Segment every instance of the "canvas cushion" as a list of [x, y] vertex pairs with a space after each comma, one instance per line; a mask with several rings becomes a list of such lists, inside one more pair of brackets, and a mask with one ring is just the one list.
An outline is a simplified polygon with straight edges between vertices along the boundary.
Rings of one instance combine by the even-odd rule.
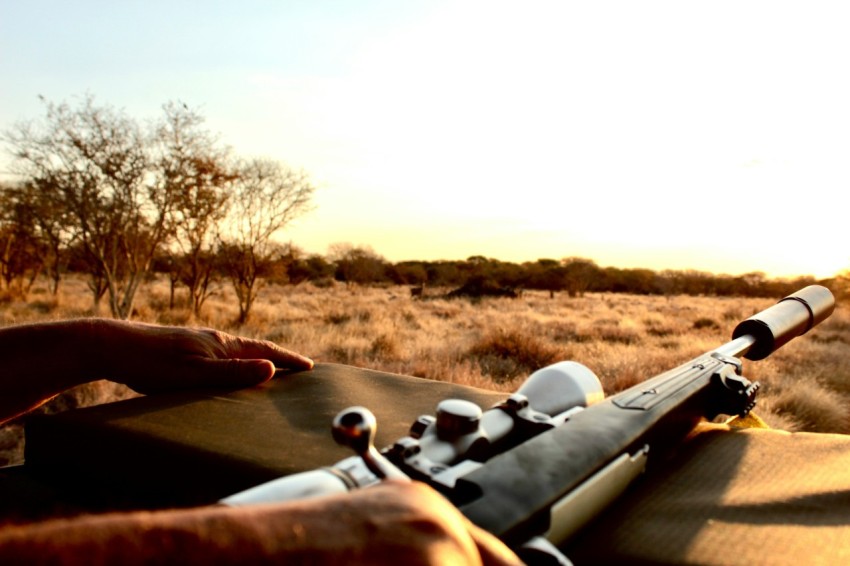
[[760, 429], [735, 429], [728, 426], [703, 424], [664, 467], [633, 485], [629, 492], [576, 538], [565, 550], [576, 564], [615, 563], [627, 557], [630, 563], [748, 565], [850, 564], [850, 437], [844, 435], [799, 433]]
[[[26, 469], [31, 475], [85, 499], [88, 505], [106, 507], [204, 504], [282, 475], [329, 465], [351, 454], [331, 441], [329, 426], [336, 412], [355, 404], [369, 407], [378, 417], [378, 446], [384, 446], [406, 434], [411, 423], [419, 414], [433, 414], [437, 402], [448, 397], [466, 398], [486, 408], [505, 398], [507, 394], [332, 364], [319, 364], [313, 371], [287, 376], [255, 388], [232, 392], [185, 393], [143, 398], [33, 419], [27, 426]], [[640, 479], [614, 504], [563, 548], [575, 564], [848, 564], [850, 548], [850, 436], [801, 433], [706, 424], [699, 427], [674, 455]]]
[[330, 435], [330, 425], [336, 413], [355, 404], [371, 408], [378, 420], [376, 446], [384, 446], [407, 434], [411, 424], [421, 414], [433, 414], [438, 401], [451, 397], [473, 401], [486, 408], [506, 398], [507, 394], [335, 364], [319, 364], [311, 371], [281, 377], [254, 388], [228, 392], [190, 392], [144, 397], [48, 416], [35, 417], [26, 424], [25, 466], [37, 477], [67, 485], [70, 491], [90, 499], [102, 493], [105, 505], [124, 506], [190, 505], [212, 503], [223, 497], [277, 477], [332, 464], [352, 454], [350, 450], [335, 444]]

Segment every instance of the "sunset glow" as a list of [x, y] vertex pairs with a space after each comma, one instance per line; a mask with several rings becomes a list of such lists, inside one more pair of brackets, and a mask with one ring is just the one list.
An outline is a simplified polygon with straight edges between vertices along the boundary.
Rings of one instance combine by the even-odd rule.
[[240, 154], [271, 156], [308, 171], [318, 187], [314, 212], [296, 222], [282, 237], [309, 252], [324, 253], [334, 241], [368, 245], [391, 261], [449, 259], [480, 255], [511, 261], [582, 256], [605, 266], [687, 269], [734, 274], [761, 271], [777, 276], [809, 274], [827, 278], [850, 266], [843, 201], [850, 183], [850, 85], [844, 76], [850, 51], [844, 3], [732, 2], [369, 2], [328, 3], [247, 3], [210, 6], [195, 14], [188, 3], [77, 3], [3, 4], [0, 10], [0, 66], [6, 87], [0, 93], [0, 127], [41, 115], [37, 94], [59, 102], [88, 92], [139, 117], [154, 116], [163, 102], [179, 99], [202, 110], [210, 127]]

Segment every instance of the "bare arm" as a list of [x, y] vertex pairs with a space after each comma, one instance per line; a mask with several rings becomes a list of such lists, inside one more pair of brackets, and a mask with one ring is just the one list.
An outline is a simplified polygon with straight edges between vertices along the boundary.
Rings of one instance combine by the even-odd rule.
[[[515, 556], [498, 540], [470, 523], [440, 495], [421, 483], [390, 483], [341, 496], [287, 504], [235, 508], [213, 507], [167, 511], [110, 514], [54, 520], [36, 524], [0, 527], [0, 564], [144, 564], [165, 562], [236, 564], [293, 563], [408, 564], [519, 564]], [[109, 378], [146, 393], [201, 386], [245, 387], [270, 379], [276, 367], [297, 370], [312, 367], [312, 361], [267, 342], [243, 339], [216, 331], [157, 326], [109, 320], [92, 319], [0, 328], [0, 420], [27, 411], [65, 389], [94, 379]]]
[[185, 510], [94, 516], [0, 529], [0, 563], [54, 564], [65, 565], [121, 564], [127, 566], [150, 563], [247, 564], [296, 563], [385, 564], [520, 564], [519, 560], [497, 539], [473, 526], [441, 496], [423, 484], [415, 483], [390, 483], [345, 495], [294, 503], [233, 508], [214, 507]]
[[80, 319], [0, 328], [0, 422], [28, 411], [70, 387], [99, 379], [107, 379], [126, 384], [138, 392], [147, 393], [197, 387], [245, 387], [258, 384], [272, 377], [276, 368], [298, 370], [312, 367], [312, 360], [266, 341], [250, 340], [211, 330], [164, 326], [105, 319]]

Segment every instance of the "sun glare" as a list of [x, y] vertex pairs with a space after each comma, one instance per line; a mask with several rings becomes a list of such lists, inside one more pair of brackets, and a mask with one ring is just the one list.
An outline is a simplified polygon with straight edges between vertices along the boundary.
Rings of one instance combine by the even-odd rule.
[[[329, 244], [341, 241], [369, 245], [391, 260], [490, 256], [512, 262], [583, 255], [604, 264], [730, 272], [833, 275], [850, 262], [843, 249], [845, 217], [836, 199], [850, 183], [850, 105], [850, 85], [840, 72], [850, 50], [842, 19], [818, 4], [804, 11], [771, 2], [693, 4], [677, 2], [527, 3], [473, 1], [399, 5], [377, 19], [354, 13], [332, 33], [305, 8], [308, 27], [284, 22], [302, 40], [295, 51], [284, 33], [277, 45], [266, 37], [261, 58], [251, 37], [230, 43], [227, 60], [253, 63], [223, 68], [205, 60], [189, 74], [173, 71], [141, 76], [145, 89], [127, 80], [95, 94], [120, 107], [126, 103], [114, 93], [149, 93], [151, 112], [169, 96], [196, 98], [214, 130], [241, 154], [270, 156], [307, 171], [317, 186], [315, 213], [301, 219], [282, 237], [314, 253], [325, 253]], [[87, 84], [48, 94], [59, 99], [91, 87]], [[324, 39], [312, 44], [301, 34], [307, 28]]]

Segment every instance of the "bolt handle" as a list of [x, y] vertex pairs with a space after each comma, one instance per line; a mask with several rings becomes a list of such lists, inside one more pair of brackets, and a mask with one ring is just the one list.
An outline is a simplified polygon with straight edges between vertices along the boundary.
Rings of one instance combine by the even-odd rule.
[[374, 443], [377, 427], [376, 419], [373, 413], [364, 407], [356, 406], [344, 410], [337, 415], [332, 424], [332, 436], [338, 444], [349, 447], [362, 459], [369, 470], [382, 480], [389, 479], [410, 481], [409, 477], [396, 467], [375, 448]]

